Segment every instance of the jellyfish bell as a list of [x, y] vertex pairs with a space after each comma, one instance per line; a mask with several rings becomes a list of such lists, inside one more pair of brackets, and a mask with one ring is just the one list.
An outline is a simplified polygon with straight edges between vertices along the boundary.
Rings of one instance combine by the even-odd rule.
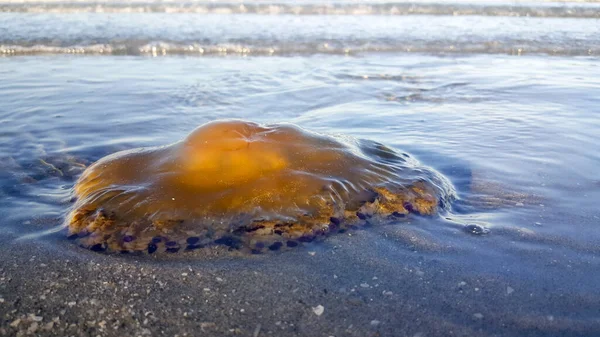
[[214, 244], [225, 244], [238, 248], [250, 248], [253, 252], [265, 246], [272, 250], [296, 245], [300, 241], [350, 225], [354, 226], [369, 221], [403, 217], [411, 213], [431, 216], [454, 196], [454, 189], [447, 179], [410, 157], [375, 142], [317, 134], [289, 124], [262, 125], [238, 120], [221, 120], [201, 125], [181, 141], [167, 146], [119, 152], [101, 159], [86, 169], [75, 185], [74, 192], [76, 201], [66, 221], [70, 233], [80, 245], [96, 250], [124, 251], [171, 252]]
[[[272, 146], [272, 141], [268, 136], [268, 129], [254, 123], [235, 121], [227, 122], [213, 122], [202, 126], [193, 131], [187, 138], [172, 149], [172, 164], [180, 168], [185, 178], [185, 183], [200, 188], [208, 188], [222, 185], [233, 186], [257, 179], [268, 174], [278, 172], [286, 168], [288, 164], [284, 153], [278, 147]], [[177, 169], [172, 165], [169, 170]]]

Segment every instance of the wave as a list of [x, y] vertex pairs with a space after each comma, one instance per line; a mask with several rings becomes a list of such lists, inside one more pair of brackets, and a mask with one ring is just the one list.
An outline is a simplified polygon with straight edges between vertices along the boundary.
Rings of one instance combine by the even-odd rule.
[[[278, 56], [324, 54], [349, 55], [384, 52], [446, 54], [508, 54], [513, 55], [536, 54], [583, 56], [600, 54], [600, 21], [596, 19], [508, 17], [504, 16], [422, 16], [406, 15], [368, 16], [346, 15], [329, 16], [261, 15], [221, 15], [215, 14], [199, 15], [188, 13], [173, 15], [165, 13], [102, 15], [84, 13], [67, 15], [52, 13], [31, 14], [15, 13], [0, 13], [0, 55], [80, 54], [103, 55], [138, 55], [161, 56], [173, 55], [206, 56], [242, 55], [255, 56]], [[304, 5], [316, 7], [323, 5]]]
[[66, 3], [58, 2], [34, 2], [0, 3], [0, 12], [49, 13], [190, 13], [213, 14], [241, 14], [294, 15], [445, 15], [460, 16], [469, 15], [492, 16], [588, 18], [600, 18], [600, 4], [591, 2], [565, 3], [490, 4], [480, 3], [470, 4], [460, 3], [456, 4], [407, 2], [366, 4], [356, 3], [332, 3], [326, 4], [304, 3], [300, 4], [286, 3], [218, 3], [178, 2], [128, 2], [100, 3], [83, 1]]
[[592, 48], [578, 47], [567, 47], [560, 45], [550, 45], [541, 43], [515, 44], [493, 42], [457, 44], [443, 41], [431, 42], [426, 44], [376, 45], [334, 45], [326, 43], [312, 43], [265, 46], [234, 44], [227, 44], [205, 45], [194, 43], [177, 43], [161, 42], [141, 43], [137, 41], [130, 41], [129, 43], [101, 44], [70, 46], [32, 45], [34, 46], [0, 45], [0, 56], [41, 55], [69, 54], [76, 55], [124, 55], [157, 57], [175, 55], [194, 56], [288, 56], [321, 54], [344, 55], [356, 55], [370, 53], [413, 53], [436, 54], [500, 54], [515, 55], [542, 54], [560, 56], [600, 56], [600, 45]]

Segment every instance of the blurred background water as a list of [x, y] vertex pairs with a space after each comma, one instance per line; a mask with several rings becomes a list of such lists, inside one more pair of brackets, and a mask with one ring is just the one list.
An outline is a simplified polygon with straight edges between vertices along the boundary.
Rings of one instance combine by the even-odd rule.
[[[453, 179], [462, 198], [476, 201], [442, 219], [420, 219], [414, 230], [415, 242], [377, 240], [395, 247], [378, 250], [377, 257], [394, 265], [396, 250], [420, 250], [448, 265], [463, 265], [471, 275], [503, 275], [514, 287], [537, 287], [565, 297], [531, 299], [533, 304], [515, 303], [500, 311], [507, 312], [524, 305], [541, 319], [560, 317], [563, 330], [590, 333], [598, 328], [600, 211], [600, 116], [600, 2], [424, 1], [386, 3], [374, 2], [218, 2], [172, 1], [166, 2], [0, 1], [0, 232], [15, 237], [57, 226], [69, 207], [70, 190], [79, 171], [68, 171], [76, 163], [87, 164], [117, 150], [165, 144], [179, 140], [201, 123], [220, 118], [241, 118], [263, 123], [291, 122], [314, 131], [376, 140], [411, 154]], [[485, 237], [466, 234], [463, 224], [476, 223], [491, 229]], [[444, 245], [451, 250], [427, 251], [427, 244]], [[477, 202], [483, 193], [488, 203]]]

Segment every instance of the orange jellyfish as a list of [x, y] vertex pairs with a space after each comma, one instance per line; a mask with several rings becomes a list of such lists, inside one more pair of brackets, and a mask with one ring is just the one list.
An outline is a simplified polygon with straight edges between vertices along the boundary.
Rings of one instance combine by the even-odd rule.
[[75, 203], [66, 221], [70, 236], [83, 246], [98, 251], [115, 251], [174, 252], [221, 244], [254, 252], [293, 247], [327, 233], [366, 223], [401, 218], [410, 214], [433, 215], [454, 197], [454, 190], [450, 182], [434, 170], [424, 166], [407, 154], [399, 153], [377, 142], [317, 134], [290, 124], [261, 125], [239, 120], [222, 120], [208, 123], [197, 128], [183, 140], [168, 146], [128, 150], [104, 157], [86, 169], [74, 187]]

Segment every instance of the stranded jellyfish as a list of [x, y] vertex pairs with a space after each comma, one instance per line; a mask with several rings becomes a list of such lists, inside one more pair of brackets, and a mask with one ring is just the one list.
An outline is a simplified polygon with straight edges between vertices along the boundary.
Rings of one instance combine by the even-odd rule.
[[197, 128], [183, 140], [168, 146], [128, 150], [104, 157], [86, 169], [74, 187], [75, 204], [67, 219], [69, 233], [80, 245], [95, 250], [119, 251], [174, 252], [219, 244], [252, 251], [269, 250], [295, 246], [330, 232], [364, 224], [401, 218], [410, 214], [433, 215], [453, 197], [454, 191], [449, 181], [435, 171], [422, 165], [407, 154], [399, 153], [377, 142], [318, 134], [287, 124], [264, 125], [238, 120], [209, 122]]

